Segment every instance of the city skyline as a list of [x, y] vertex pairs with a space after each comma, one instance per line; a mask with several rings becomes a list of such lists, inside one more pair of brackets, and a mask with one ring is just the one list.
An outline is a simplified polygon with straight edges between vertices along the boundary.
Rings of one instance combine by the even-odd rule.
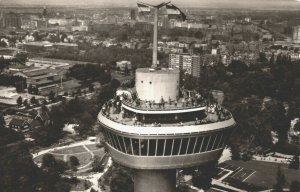
[[[221, 2], [217, 0], [213, 0], [209, 1], [205, 0], [188, 0], [184, 1], [177, 0], [173, 0], [172, 3], [176, 4], [182, 7], [210, 7], [223, 8], [221, 7], [228, 8], [264, 8], [288, 8], [286, 7], [300, 8], [300, 2], [297, 0], [255, 0], [251, 1], [243, 0], [235, 1], [237, 0], [222, 0]], [[94, 5], [106, 7], [134, 7], [137, 1], [133, 0], [123, 0], [125, 1], [117, 0], [112, 2], [103, 0], [79, 0], [74, 2], [73, 0], [63, 0], [65, 1], [57, 0], [0, 0], [0, 5], [9, 5], [13, 4], [22, 5], [72, 5], [77, 6], [81, 5], [92, 6]], [[147, 0], [143, 1], [151, 4], [158, 4], [164, 1], [158, 0]]]

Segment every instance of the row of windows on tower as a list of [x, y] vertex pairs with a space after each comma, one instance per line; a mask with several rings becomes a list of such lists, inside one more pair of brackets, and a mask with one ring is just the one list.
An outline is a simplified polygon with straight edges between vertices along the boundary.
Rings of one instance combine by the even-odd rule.
[[230, 130], [222, 131], [217, 132], [212, 134], [195, 137], [180, 138], [170, 139], [138, 139], [121, 136], [106, 130], [104, 130], [103, 133], [105, 137], [108, 144], [114, 148], [119, 151], [130, 155], [143, 156], [173, 156], [191, 154], [197, 154], [206, 152], [222, 148], [225, 146], [226, 140], [230, 134]]

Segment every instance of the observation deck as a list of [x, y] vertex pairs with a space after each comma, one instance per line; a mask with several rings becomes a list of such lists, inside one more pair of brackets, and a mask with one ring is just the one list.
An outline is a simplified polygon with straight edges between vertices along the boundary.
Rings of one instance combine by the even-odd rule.
[[[206, 102], [190, 104], [186, 104], [179, 102], [176, 104], [155, 104], [150, 106], [145, 101], [130, 102], [128, 106], [128, 101], [115, 99], [110, 101], [103, 108], [97, 117], [104, 130], [103, 132], [107, 140], [106, 143], [114, 160], [123, 165], [137, 169], [170, 169], [194, 166], [200, 163], [208, 162], [218, 158], [221, 154], [227, 139], [230, 134], [235, 122], [230, 112], [216, 104], [212, 105], [205, 105]], [[143, 113], [137, 113], [131, 109], [139, 110]], [[150, 111], [156, 113], [146, 113]], [[171, 112], [176, 111], [176, 113]]]
[[[212, 107], [209, 113], [205, 112], [211, 108], [208, 106], [198, 106], [183, 108], [175, 108], [172, 106], [158, 107], [160, 108], [156, 110], [157, 107], [149, 108], [143, 108], [143, 106], [139, 105], [139, 109], [142, 113], [141, 116], [134, 113], [130, 113], [133, 111], [127, 111], [126, 105], [122, 105], [123, 110], [116, 106], [104, 107], [99, 114], [98, 118], [103, 125], [115, 131], [124, 133], [128, 134], [149, 135], [157, 135], [161, 134], [164, 135], [187, 134], [197, 133], [201, 132], [202, 133], [210, 131], [218, 130], [222, 128], [226, 128], [231, 126], [235, 123], [230, 112], [223, 108], [215, 106]], [[178, 112], [179, 111], [187, 113], [189, 112], [202, 113], [202, 118], [199, 116], [194, 119], [188, 118], [188, 119], [184, 116], [180, 119], [180, 114], [176, 113], [172, 115], [174, 111]], [[151, 117], [151, 115], [149, 120], [146, 120], [145, 115], [151, 114], [163, 114], [164, 112], [168, 112], [169, 116], [162, 119], [155, 119], [155, 116]], [[146, 113], [150, 111], [156, 113]]]
[[111, 154], [113, 160], [125, 166], [136, 169], [151, 170], [173, 169], [194, 166], [215, 160], [219, 158], [233, 129], [235, 122], [230, 112], [213, 101], [210, 101], [204, 98], [199, 93], [179, 89], [179, 71], [168, 69], [161, 70], [149, 69], [138, 69], [136, 72], [136, 93], [127, 91], [119, 93], [116, 97], [104, 104], [98, 116], [98, 119], [103, 131], [105, 142]]
[[129, 110], [136, 112], [134, 113], [147, 114], [172, 114], [186, 112], [190, 112], [195, 111], [204, 110], [207, 104], [203, 101], [197, 101], [193, 99], [186, 99], [182, 98], [175, 101], [169, 101], [165, 102], [165, 101], [158, 103], [153, 102], [155, 101], [144, 101], [140, 100], [136, 101], [127, 99], [122, 100], [122, 107]]

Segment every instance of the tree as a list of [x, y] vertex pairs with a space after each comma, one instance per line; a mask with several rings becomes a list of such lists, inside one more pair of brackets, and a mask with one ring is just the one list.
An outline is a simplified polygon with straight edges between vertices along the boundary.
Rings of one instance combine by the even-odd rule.
[[27, 89], [28, 93], [30, 93], [30, 95], [33, 91], [33, 86], [30, 84]]
[[61, 42], [64, 42], [65, 39], [67, 39], [67, 36], [64, 32], [62, 35], [61, 33]]
[[115, 93], [113, 88], [112, 87], [107, 85], [108, 86], [103, 86], [100, 91], [98, 95], [96, 96], [97, 102], [99, 105], [100, 106], [101, 106], [107, 101], [112, 98], [113, 98], [114, 94]]
[[300, 182], [298, 181], [293, 181], [290, 186], [290, 192], [300, 192]]
[[97, 191], [93, 188], [91, 188], [90, 192], [99, 192]]
[[70, 179], [70, 183], [71, 183], [77, 186], [77, 184], [81, 183], [80, 182], [80, 181], [77, 177], [73, 177]]
[[17, 53], [15, 57], [16, 57], [16, 59], [19, 63], [24, 64], [27, 60], [28, 55], [27, 54], [26, 52], [20, 52], [18, 53]]
[[133, 182], [131, 177], [128, 171], [123, 168], [119, 167], [115, 167], [114, 169], [113, 167], [112, 173], [110, 185], [111, 192], [133, 192]]
[[281, 192], [283, 191], [283, 187], [285, 183], [286, 182], [285, 177], [281, 169], [280, 165], [279, 164], [276, 178], [276, 184], [274, 186], [274, 191], [277, 192]]
[[48, 96], [48, 99], [53, 102], [55, 99], [55, 94], [51, 89], [51, 91]]
[[203, 37], [203, 33], [200, 31], [198, 31], [194, 33], [194, 37], [200, 39], [204, 38]]
[[81, 89], [77, 89], [76, 93], [79, 95], [81, 95], [82, 94]]
[[28, 101], [28, 99], [26, 99], [23, 101], [23, 105], [27, 108], [29, 108], [30, 107]]
[[176, 192], [189, 192], [190, 191], [190, 187], [186, 185], [182, 184], [179, 184], [176, 190]]
[[[56, 116], [54, 121], [54, 118], [51, 118], [53, 122], [53, 123], [45, 125], [33, 130], [32, 136], [36, 141], [37, 144], [44, 146], [48, 146], [55, 142], [59, 139], [61, 138], [63, 131], [62, 132], [63, 126], [59, 120], [56, 120]], [[61, 113], [59, 113], [56, 115], [59, 116], [60, 119], [62, 115], [63, 116]]]
[[130, 71], [128, 67], [126, 66], [125, 65], [124, 74], [126, 76], [130, 75]]
[[88, 135], [93, 131], [92, 126], [95, 121], [95, 120], [90, 113], [89, 113], [85, 111], [82, 115], [81, 113], [80, 119], [79, 126], [76, 127], [76, 131], [79, 135], [84, 136]]
[[42, 166], [41, 168], [45, 171], [49, 173], [50, 173], [54, 174], [59, 175], [65, 172], [66, 171], [68, 166], [67, 165], [64, 161], [60, 160], [56, 160], [52, 154], [50, 154], [48, 153], [44, 155], [42, 159]]
[[34, 105], [37, 104], [37, 101], [35, 97], [33, 96], [32, 98], [31, 96], [30, 103]]
[[269, 63], [270, 66], [273, 66], [275, 61], [274, 57], [274, 53], [272, 53]]
[[212, 162], [197, 168], [199, 169], [195, 172], [194, 173], [192, 177], [192, 181], [193, 185], [199, 188], [205, 189], [205, 190], [210, 188], [211, 186], [212, 179], [216, 174], [216, 162]]
[[6, 122], [5, 124], [5, 120], [3, 114], [4, 113], [0, 113], [0, 129], [5, 128]]
[[298, 155], [294, 155], [294, 156], [289, 165], [289, 168], [294, 169], [299, 169], [299, 156]]
[[22, 97], [20, 95], [17, 100], [18, 107], [19, 106], [21, 106], [23, 102]]
[[300, 132], [300, 121], [298, 121], [294, 126], [294, 130], [298, 132]]
[[[17, 135], [21, 135], [20, 134], [10, 129], [0, 129], [0, 146], [1, 144], [0, 152], [1, 156], [0, 161], [0, 187], [1, 191], [6, 192], [12, 192], [10, 191], [19, 192], [24, 191], [24, 192], [47, 191], [67, 192], [70, 191], [70, 187], [66, 180], [61, 178], [58, 174], [55, 174], [44, 171], [38, 167], [32, 160], [32, 156], [29, 151], [27, 144], [23, 142], [24, 138]], [[62, 168], [58, 166], [57, 169], [62, 171]]]
[[32, 94], [37, 95], [38, 95], [39, 91], [37, 87], [33, 87], [32, 92]]
[[[31, 156], [27, 147], [25, 143], [15, 143], [9, 147], [2, 146], [0, 150], [1, 154], [0, 163], [0, 170], [1, 174], [0, 177], [0, 185], [1, 191], [5, 192], [14, 191], [37, 191], [38, 182], [41, 175], [40, 171], [32, 161]], [[7, 135], [0, 135], [5, 137], [9, 135]]]
[[94, 85], [93, 84], [89, 84], [88, 88], [89, 90], [89, 92], [93, 92], [94, 90]]
[[7, 43], [5, 41], [1, 40], [0, 43], [0, 47], [6, 47], [7, 45]]
[[42, 168], [46, 170], [47, 171], [51, 169], [56, 165], [56, 161], [53, 155], [48, 153], [46, 154], [42, 157]]
[[41, 39], [41, 37], [37, 31], [36, 31], [31, 35], [33, 36], [35, 41], [40, 41]]
[[94, 155], [94, 157], [92, 165], [92, 170], [95, 172], [102, 172], [104, 169], [104, 167], [102, 163], [102, 158], [96, 155], [95, 157]]
[[116, 79], [112, 79], [111, 82], [111, 87], [115, 89], [117, 89], [120, 85], [120, 81]]
[[234, 60], [229, 64], [228, 69], [228, 70], [235, 74], [241, 74], [245, 72], [245, 70], [246, 72], [248, 68], [246, 64], [238, 60]]
[[287, 133], [290, 126], [290, 122], [286, 115], [284, 114], [286, 113], [283, 105], [281, 104], [280, 104], [274, 114], [274, 116], [272, 122], [273, 127], [275, 127], [278, 134], [279, 143], [285, 143], [287, 139]]
[[70, 166], [73, 171], [77, 171], [77, 166], [81, 165], [80, 164], [78, 158], [75, 156], [70, 156], [69, 160]]

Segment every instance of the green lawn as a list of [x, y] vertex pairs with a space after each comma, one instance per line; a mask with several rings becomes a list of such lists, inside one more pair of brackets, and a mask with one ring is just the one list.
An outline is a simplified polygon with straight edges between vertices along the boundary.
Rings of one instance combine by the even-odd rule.
[[103, 148], [96, 151], [93, 151], [94, 155], [101, 157], [103, 157], [105, 154], [105, 152]]
[[246, 180], [246, 182], [255, 184], [256, 185], [261, 186], [265, 186], [271, 189], [276, 182], [276, 175], [278, 168], [279, 164], [281, 166], [281, 170], [282, 170], [285, 176], [286, 180], [286, 187], [289, 187], [290, 183], [295, 180], [300, 180], [300, 170], [298, 170], [288, 169], [288, 165], [282, 164], [265, 162], [255, 161], [237, 161], [231, 160], [225, 162], [228, 164], [239, 166], [243, 168], [250, 169], [256, 172]]
[[69, 154], [80, 153], [87, 152], [85, 148], [82, 146], [78, 146], [74, 147], [67, 148], [56, 150], [50, 153], [57, 154]]
[[[92, 155], [82, 146], [75, 146], [77, 147], [72, 147], [54, 151], [49, 153], [53, 155], [55, 159], [60, 160], [64, 160], [69, 161], [70, 156], [74, 156], [78, 158], [80, 164], [79, 167], [86, 165], [91, 162], [92, 162]], [[101, 148], [96, 147], [96, 144], [92, 144], [94, 145], [88, 145], [87, 147], [91, 150], [93, 151], [94, 155], [96, 155], [102, 157], [105, 155], [104, 149], [103, 147]], [[42, 159], [44, 155], [40, 155], [34, 159], [35, 162], [40, 163], [42, 162]], [[65, 156], [65, 160], [64, 158]]]
[[101, 148], [97, 147], [97, 144], [92, 144], [90, 145], [86, 145], [87, 148], [92, 151], [98, 150]]
[[[37, 157], [33, 160], [38, 163], [42, 163], [42, 159], [44, 155], [41, 155]], [[54, 156], [56, 160], [63, 160], [64, 159], [64, 155], [52, 155]]]

